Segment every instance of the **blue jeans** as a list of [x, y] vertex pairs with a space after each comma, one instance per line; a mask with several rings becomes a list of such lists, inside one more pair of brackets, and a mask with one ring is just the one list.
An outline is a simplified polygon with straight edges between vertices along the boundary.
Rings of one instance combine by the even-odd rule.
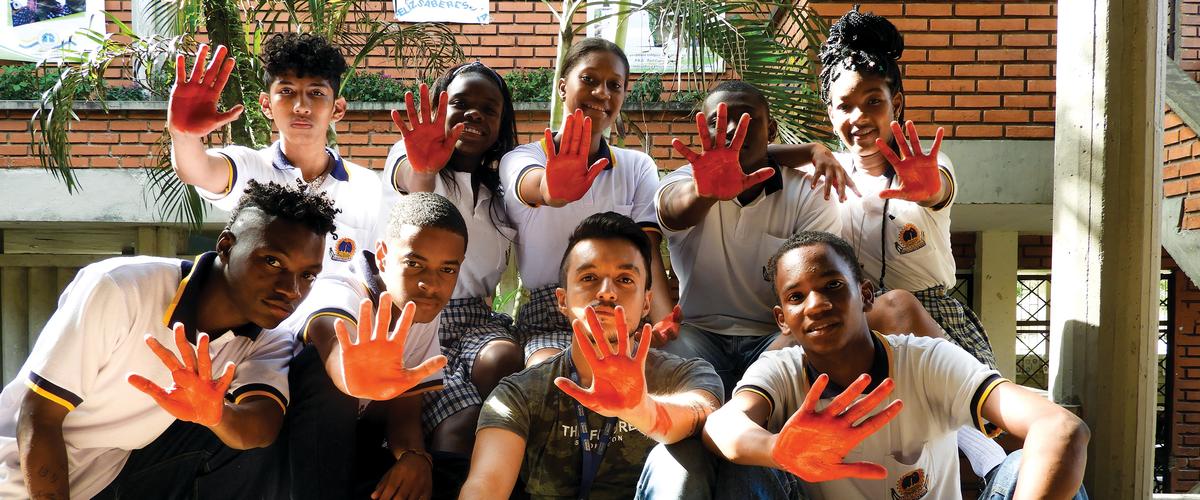
[[[986, 484], [979, 497], [980, 500], [1012, 500], [1015, 489], [1021, 461], [1022, 451], [1018, 450], [1011, 454], [998, 466], [987, 474]], [[1079, 490], [1073, 498], [1077, 500], [1087, 500], [1088, 497], [1082, 485]]]
[[746, 370], [778, 336], [778, 332], [757, 337], [747, 336], [733, 336], [721, 335], [698, 328], [692, 325], [681, 325], [679, 337], [666, 345], [662, 350], [684, 358], [701, 358], [710, 363], [722, 380], [727, 399]]
[[636, 500], [707, 499], [769, 500], [803, 498], [797, 477], [785, 472], [769, 468], [738, 465], [724, 460], [705, 449], [700, 438], [696, 436], [671, 445], [659, 445], [652, 449], [645, 462], [635, 496]]

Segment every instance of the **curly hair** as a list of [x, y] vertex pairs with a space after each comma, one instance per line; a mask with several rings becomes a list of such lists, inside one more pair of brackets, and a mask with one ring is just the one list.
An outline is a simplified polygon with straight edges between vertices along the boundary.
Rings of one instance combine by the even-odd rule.
[[309, 33], [289, 33], [276, 34], [270, 37], [264, 45], [261, 58], [263, 63], [265, 84], [269, 87], [277, 78], [289, 74], [299, 78], [314, 76], [320, 77], [328, 81], [336, 95], [340, 90], [341, 81], [348, 68], [346, 61], [340, 49], [323, 37]]
[[339, 210], [335, 208], [333, 202], [322, 193], [308, 192], [303, 182], [298, 180], [295, 188], [271, 182], [261, 183], [254, 180], [249, 180], [243, 194], [231, 212], [228, 224], [225, 229], [230, 230], [244, 209], [255, 208], [272, 217], [285, 219], [299, 224], [320, 235], [333, 233], [335, 229], [334, 219]]
[[645, 289], [649, 290], [652, 284], [651, 261], [652, 246], [649, 238], [643, 229], [629, 217], [618, 213], [609, 211], [588, 216], [576, 227], [570, 236], [567, 247], [560, 261], [559, 272], [560, 286], [566, 287], [567, 262], [570, 255], [575, 246], [582, 241], [595, 239], [622, 240], [629, 242], [637, 249], [642, 258], [646, 275]]
[[[501, 222], [507, 220], [503, 204], [503, 192], [498, 171], [501, 158], [517, 146], [517, 130], [515, 112], [510, 91], [504, 79], [492, 69], [479, 61], [458, 65], [448, 70], [435, 81], [431, 95], [436, 96], [447, 90], [455, 78], [467, 74], [479, 74], [496, 85], [503, 99], [500, 120], [500, 129], [496, 143], [483, 155], [481, 166], [472, 173], [472, 185], [482, 185], [491, 193], [490, 218], [494, 226], [499, 227]], [[457, 196], [458, 185], [454, 180], [454, 172], [450, 169], [442, 169], [439, 174], [451, 193]]]
[[902, 77], [898, 62], [904, 50], [903, 37], [890, 21], [872, 13], [860, 13], [856, 6], [831, 26], [829, 35], [818, 54], [823, 66], [819, 83], [819, 96], [827, 106], [831, 103], [829, 89], [833, 81], [845, 71], [853, 71], [863, 75], [881, 76], [888, 82], [891, 93], [895, 95], [903, 91]]
[[709, 93], [710, 96], [720, 92], [726, 92], [736, 94], [745, 94], [751, 96], [763, 106], [766, 115], [770, 116], [770, 105], [767, 97], [760, 88], [750, 83], [740, 80], [726, 80], [715, 86]]
[[427, 192], [414, 192], [400, 197], [391, 210], [386, 228], [385, 238], [396, 238], [400, 236], [403, 226], [414, 226], [422, 228], [431, 227], [443, 229], [462, 237], [465, 245], [468, 238], [468, 231], [464, 218], [450, 200], [438, 194]]
[[773, 288], [777, 287], [776, 276], [779, 261], [786, 253], [799, 248], [823, 244], [829, 247], [845, 262], [851, 267], [852, 277], [856, 284], [863, 281], [862, 266], [850, 244], [838, 236], [823, 231], [802, 231], [791, 236], [768, 260], [766, 270], [766, 276]]

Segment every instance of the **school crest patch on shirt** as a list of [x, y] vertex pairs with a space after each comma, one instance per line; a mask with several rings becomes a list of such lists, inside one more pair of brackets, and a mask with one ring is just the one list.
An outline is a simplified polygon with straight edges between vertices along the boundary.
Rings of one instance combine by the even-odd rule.
[[353, 257], [355, 253], [356, 247], [354, 240], [348, 237], [341, 237], [329, 250], [331, 260], [342, 262], [349, 262]]
[[924, 469], [918, 468], [902, 476], [891, 490], [891, 496], [892, 500], [915, 500], [920, 499], [926, 496], [928, 492], [928, 481]]
[[908, 254], [924, 247], [926, 242], [923, 236], [923, 232], [918, 227], [911, 223], [906, 223], [901, 228], [897, 236], [895, 247], [900, 254]]

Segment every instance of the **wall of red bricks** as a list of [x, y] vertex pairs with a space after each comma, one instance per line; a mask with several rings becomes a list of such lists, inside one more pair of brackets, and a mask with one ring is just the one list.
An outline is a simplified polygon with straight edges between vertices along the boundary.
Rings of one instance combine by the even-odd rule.
[[1177, 268], [1171, 268], [1174, 275], [1174, 338], [1173, 361], [1174, 365], [1172, 398], [1173, 406], [1173, 417], [1170, 430], [1170, 492], [1186, 492], [1200, 482], [1200, 289]]
[[1184, 229], [1200, 229], [1200, 141], [1195, 132], [1174, 113], [1167, 109], [1164, 118], [1163, 190], [1166, 197], [1184, 196], [1184, 214], [1182, 225]]
[[1200, 81], [1200, 0], [1178, 0], [1178, 10], [1175, 14], [1178, 19], [1178, 43], [1175, 49], [1175, 57], [1184, 71], [1190, 73], [1195, 80]]

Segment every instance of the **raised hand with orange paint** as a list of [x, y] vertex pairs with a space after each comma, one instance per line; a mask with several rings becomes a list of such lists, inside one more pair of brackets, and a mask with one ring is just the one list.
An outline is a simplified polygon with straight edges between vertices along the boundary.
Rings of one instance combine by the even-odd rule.
[[908, 133], [907, 140], [899, 124], [893, 120], [891, 124], [893, 136], [896, 140], [901, 156], [897, 157], [896, 153], [881, 139], [877, 139], [876, 143], [883, 155], [895, 170], [900, 181], [900, 187], [896, 189], [886, 189], [879, 193], [880, 198], [885, 199], [895, 198], [920, 203], [940, 203], [943, 196], [937, 196], [942, 193], [941, 172], [937, 162], [937, 158], [945, 129], [938, 127], [932, 149], [927, 155], [923, 152], [919, 136], [912, 120], [906, 122], [905, 128]]
[[652, 347], [662, 347], [679, 336], [680, 328], [680, 323], [682, 319], [681, 307], [677, 303], [673, 308], [671, 313], [653, 325], [652, 330]]
[[728, 145], [725, 142], [727, 127], [727, 107], [725, 103], [720, 103], [717, 108], [715, 129], [717, 137], [711, 138], [704, 113], [699, 111], [696, 115], [696, 125], [703, 152], [698, 155], [676, 138], [672, 143], [674, 149], [687, 159], [692, 166], [697, 195], [704, 198], [710, 198], [724, 201], [734, 199], [745, 190], [770, 178], [774, 173], [773, 169], [767, 167], [761, 168], [747, 175], [743, 170], [739, 160], [739, 156], [751, 119], [749, 114], [743, 114], [739, 120], [736, 131]]
[[[391, 110], [391, 118], [400, 130], [403, 139], [408, 161], [415, 172], [425, 174], [435, 174], [443, 168], [452, 156], [455, 146], [465, 127], [465, 123], [458, 123], [450, 131], [446, 131], [447, 106], [448, 96], [446, 91], [441, 92], [436, 101], [431, 101], [428, 85], [422, 83], [419, 88], [421, 103], [420, 110], [415, 104], [412, 92], [406, 92], [405, 96], [407, 117], [407, 124], [398, 110]], [[436, 118], [431, 112], [432, 108], [437, 108]]]
[[225, 46], [218, 46], [210, 63], [205, 68], [204, 63], [209, 51], [209, 45], [201, 45], [198, 50], [190, 78], [186, 74], [186, 61], [183, 53], [176, 56], [176, 80], [169, 97], [167, 122], [169, 131], [173, 134], [204, 137], [238, 118], [244, 109], [240, 104], [224, 112], [218, 112], [217, 105], [221, 94], [236, 63], [232, 57], [226, 57], [228, 51]]
[[145, 342], [170, 371], [174, 383], [170, 388], [164, 389], [145, 377], [137, 374], [130, 374], [127, 379], [131, 385], [153, 398], [159, 406], [178, 419], [212, 427], [221, 423], [225, 405], [225, 394], [234, 378], [235, 368], [234, 363], [227, 363], [219, 377], [213, 380], [208, 335], [200, 332], [195, 349], [187, 340], [184, 325], [176, 322], [174, 329], [176, 344], [183, 362], [151, 335], [145, 335]]
[[855, 403], [857, 398], [870, 383], [870, 375], [862, 374], [843, 392], [834, 398], [825, 409], [818, 411], [816, 406], [829, 380], [829, 376], [822, 373], [812, 385], [798, 411], [791, 416], [774, 440], [771, 450], [771, 457], [780, 469], [786, 470], [808, 482], [820, 482], [848, 478], [885, 479], [888, 471], [880, 465], [868, 462], [844, 463], [845, 455], [866, 438], [890, 422], [902, 410], [903, 402], [896, 399], [881, 411], [858, 425], [854, 424], [867, 415], [891, 394], [895, 384], [890, 378], [885, 380], [863, 399]]
[[577, 110], [572, 114], [567, 116], [560, 133], [557, 148], [550, 128], [544, 131], [547, 160], [543, 180], [543, 198], [552, 205], [559, 206], [582, 199], [594, 182], [610, 161], [606, 158], [597, 159], [589, 168], [588, 163], [592, 134], [592, 118], [584, 116], [582, 110]]
[[335, 332], [340, 347], [339, 354], [345, 386], [348, 394], [357, 397], [380, 401], [389, 400], [404, 393], [444, 366], [447, 361], [445, 356], [439, 355], [428, 359], [411, 369], [404, 366], [405, 342], [415, 314], [415, 304], [411, 302], [405, 304], [400, 317], [390, 335], [387, 330], [392, 318], [393, 300], [389, 291], [380, 295], [378, 313], [374, 311], [370, 299], [362, 299], [358, 318], [356, 343], [351, 341], [348, 322], [339, 318], [335, 323]]
[[[640, 342], [636, 353], [631, 353], [630, 341], [623, 307], [617, 306], [614, 311], [617, 346], [612, 346], [593, 308], [589, 306], [586, 310], [587, 327], [578, 318], [572, 323], [577, 347], [591, 372], [591, 387], [585, 390], [569, 378], [557, 377], [554, 384], [565, 393], [588, 408], [602, 415], [611, 417], [653, 402], [649, 396], [645, 376], [645, 365], [650, 346], [650, 342]], [[643, 326], [640, 338], [650, 338], [651, 328], [648, 324]]]

